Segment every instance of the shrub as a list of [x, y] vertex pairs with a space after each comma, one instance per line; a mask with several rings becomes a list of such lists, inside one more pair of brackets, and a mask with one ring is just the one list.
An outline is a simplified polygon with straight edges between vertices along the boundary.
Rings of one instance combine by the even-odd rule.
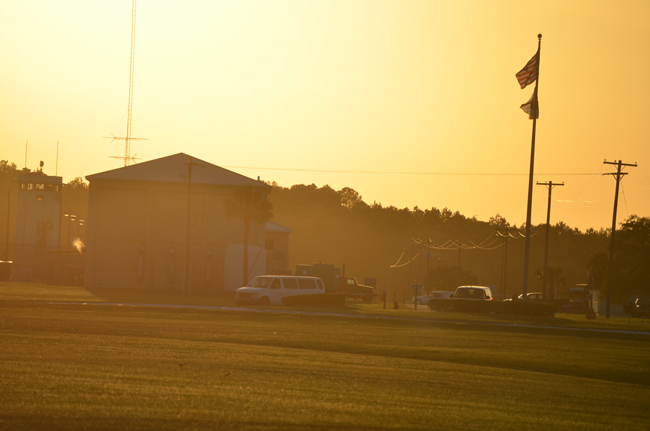
[[428, 301], [427, 304], [431, 310], [442, 311], [449, 311], [475, 313], [493, 312], [497, 314], [534, 316], [543, 317], [552, 317], [556, 313], [558, 309], [557, 305], [529, 300], [525, 301], [521, 300], [509, 301], [482, 301], [458, 299], [442, 299], [436, 298]]
[[436, 298], [429, 300], [427, 304], [430, 309], [440, 311], [453, 311], [458, 312], [481, 313], [488, 312], [488, 306], [493, 301], [483, 301], [464, 299], [445, 299]]
[[284, 306], [301, 307], [332, 307], [343, 306], [345, 299], [345, 293], [337, 293], [311, 294], [283, 297], [281, 300]]
[[558, 306], [553, 304], [529, 300], [516, 300], [512, 301], [493, 301], [491, 308], [492, 311], [498, 314], [534, 316], [541, 317], [553, 317], [558, 310]]

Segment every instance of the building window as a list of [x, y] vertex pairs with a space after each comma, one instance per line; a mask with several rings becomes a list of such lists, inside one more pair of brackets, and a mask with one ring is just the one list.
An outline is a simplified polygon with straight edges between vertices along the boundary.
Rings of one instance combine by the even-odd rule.
[[33, 188], [34, 184], [30, 183], [27, 183], [27, 190], [29, 191], [33, 190]]
[[267, 238], [266, 241], [266, 250], [273, 250], [274, 248], [274, 239], [272, 238]]
[[45, 185], [43, 184], [35, 184], [35, 189], [38, 190], [43, 190], [45, 189]]

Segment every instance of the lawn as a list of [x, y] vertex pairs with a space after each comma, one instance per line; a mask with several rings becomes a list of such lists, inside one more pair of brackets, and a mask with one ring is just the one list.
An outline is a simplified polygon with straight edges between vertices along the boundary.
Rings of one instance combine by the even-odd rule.
[[[404, 319], [390, 319], [191, 309], [172, 309], [99, 305], [101, 301], [174, 303], [167, 297], [127, 291], [133, 301], [120, 300], [119, 292], [107, 294], [75, 288], [53, 288], [35, 285], [0, 285], [0, 429], [301, 429], [528, 430], [581, 430], [644, 429], [650, 424], [650, 336], [568, 331], [558, 329], [518, 328], [468, 323], [459, 324], [451, 314], [433, 321], [440, 313], [402, 311]], [[337, 313], [390, 313], [375, 305], [352, 304]], [[185, 298], [203, 305], [228, 305], [229, 298]], [[44, 304], [34, 300], [87, 302], [83, 305]], [[473, 316], [455, 316], [467, 323]]]

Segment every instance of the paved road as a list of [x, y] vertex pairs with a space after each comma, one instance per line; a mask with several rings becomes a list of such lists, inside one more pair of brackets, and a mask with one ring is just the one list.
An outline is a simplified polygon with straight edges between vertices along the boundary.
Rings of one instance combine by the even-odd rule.
[[[180, 308], [199, 309], [219, 311], [230, 311], [287, 314], [344, 317], [351, 318], [393, 320], [421, 320], [421, 318], [402, 316], [395, 316], [337, 313], [293, 310], [270, 308], [259, 308], [229, 307], [171, 304], [127, 303], [118, 303], [90, 302], [86, 303], [76, 302], [58, 302], [35, 301], [36, 303], [56, 305], [106, 306], [148, 307], [157, 308]], [[530, 324], [523, 324], [500, 322], [484, 322], [470, 321], [450, 320], [430, 318], [428, 321], [439, 323], [465, 325], [481, 325], [523, 328], [548, 329], [561, 331], [584, 332], [619, 334], [646, 335], [650, 335], [650, 331], [632, 331], [611, 329], [579, 328], [560, 327]], [[404, 308], [404, 303], [399, 305]]]

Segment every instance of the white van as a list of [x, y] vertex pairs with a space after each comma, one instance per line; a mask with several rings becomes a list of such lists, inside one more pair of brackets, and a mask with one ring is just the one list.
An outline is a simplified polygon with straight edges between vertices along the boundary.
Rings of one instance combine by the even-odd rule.
[[237, 305], [250, 304], [267, 306], [268, 305], [282, 305], [281, 301], [283, 297], [309, 294], [321, 294], [325, 293], [324, 285], [321, 279], [316, 277], [298, 276], [264, 275], [260, 275], [251, 280], [246, 287], [242, 287], [236, 290], [235, 295], [235, 300]]

